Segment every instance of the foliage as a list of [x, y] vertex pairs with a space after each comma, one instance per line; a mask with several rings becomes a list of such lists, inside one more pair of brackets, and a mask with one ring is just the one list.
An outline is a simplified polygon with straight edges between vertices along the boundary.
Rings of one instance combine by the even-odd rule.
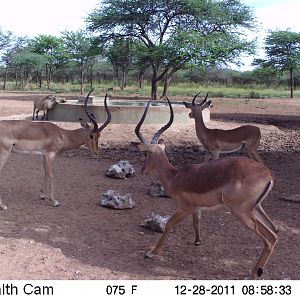
[[265, 50], [267, 58], [265, 59], [255, 59], [254, 64], [262, 66], [264, 68], [273, 68], [279, 71], [288, 71], [290, 74], [290, 84], [291, 98], [293, 98], [294, 86], [294, 71], [299, 67], [300, 63], [300, 33], [291, 32], [292, 31], [288, 30], [284, 31], [270, 31], [269, 35], [265, 38]]
[[66, 60], [66, 52], [63, 43], [62, 39], [54, 36], [48, 35], [40, 35], [29, 42], [28, 49], [30, 51], [44, 56], [46, 60], [45, 68], [46, 74], [46, 80], [49, 89], [52, 78], [53, 73], [55, 68], [61, 66]]
[[87, 32], [83, 30], [75, 31], [67, 31], [63, 32], [62, 37], [63, 42], [67, 49], [67, 53], [69, 54], [69, 59], [75, 61], [79, 66], [80, 73], [81, 95], [83, 92], [84, 78], [88, 71], [88, 67], [93, 64], [93, 59], [97, 54], [97, 48], [95, 45], [93, 38], [89, 36]]
[[269, 64], [277, 69], [282, 70], [288, 70], [294, 68], [300, 64], [300, 33], [293, 32], [289, 31], [271, 31], [269, 35], [265, 41], [266, 45], [265, 48], [268, 59]]
[[[250, 98], [287, 97], [286, 87], [294, 81], [293, 95], [300, 96], [296, 89], [300, 85], [299, 34], [288, 31], [271, 32], [265, 42], [267, 59], [255, 61], [256, 66], [255, 70], [242, 72], [230, 69], [226, 66], [232, 63], [238, 63], [239, 55], [244, 52], [251, 53], [254, 49], [254, 43], [245, 41], [246, 33], [255, 27], [254, 18], [250, 9], [237, 0], [218, 1], [214, 0], [155, 1], [145, 0], [118, 0], [110, 1], [106, 0], [101, 9], [96, 9], [87, 19], [90, 29], [95, 30], [96, 36], [85, 30], [74, 32], [64, 32], [58, 37], [46, 35], [40, 35], [32, 39], [14, 36], [11, 32], [0, 30], [0, 80], [3, 89], [22, 89], [81, 92], [82, 93], [94, 85], [101, 91], [112, 87], [116, 90], [122, 89], [121, 94], [134, 94], [149, 97], [155, 87], [157, 94], [166, 94], [166, 87], [169, 95], [193, 96], [200, 89], [204, 93], [208, 90], [213, 97], [243, 97]], [[115, 9], [120, 6], [120, 11]], [[172, 79], [172, 85], [168, 86]]]
[[18, 71], [18, 73], [21, 79], [21, 87], [24, 88], [28, 82], [29, 83], [30, 83], [35, 73], [37, 73], [41, 72], [46, 62], [46, 58], [42, 55], [30, 52], [26, 52], [24, 51], [13, 55], [12, 60], [12, 64]]
[[106, 54], [109, 61], [113, 67], [121, 90], [122, 90], [126, 87], [128, 78], [128, 71], [132, 68], [133, 64], [134, 57], [135, 51], [135, 42], [129, 39], [119, 38], [113, 41]]
[[12, 32], [8, 31], [3, 31], [0, 27], [0, 51], [4, 49], [9, 46], [9, 45], [11, 42], [12, 36]]
[[176, 0], [167, 1], [133, 0], [104, 0], [99, 8], [94, 10], [88, 17], [89, 29], [99, 34], [99, 41], [113, 40], [121, 37], [135, 39], [143, 44], [143, 51], [139, 51], [139, 60], [148, 62], [152, 70], [152, 85], [151, 98], [157, 99], [157, 83], [165, 77], [168, 83], [175, 72], [185, 67], [187, 63], [191, 62], [209, 65], [234, 60], [238, 54], [244, 51], [248, 53], [253, 50], [253, 44], [241, 38], [244, 29], [252, 29], [254, 21], [253, 14], [249, 8], [237, 0], [214, 1], [210, 0], [186, 0], [182, 1]]

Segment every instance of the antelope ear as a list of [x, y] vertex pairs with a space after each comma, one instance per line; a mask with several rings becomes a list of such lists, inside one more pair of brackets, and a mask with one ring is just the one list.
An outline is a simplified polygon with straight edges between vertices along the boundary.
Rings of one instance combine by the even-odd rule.
[[85, 128], [89, 128], [89, 126], [87, 122], [86, 122], [81, 118], [78, 120], [80, 121], [80, 125]]
[[190, 108], [191, 105], [187, 102], [183, 101], [183, 103], [186, 108]]
[[140, 152], [149, 152], [149, 148], [148, 145], [140, 142], [131, 142], [131, 145], [135, 146], [136, 147], [137, 147]]
[[163, 139], [159, 139], [158, 143], [164, 150], [166, 146], [165, 147], [165, 143]]
[[206, 108], [210, 107], [211, 103], [211, 101], [208, 101], [204, 103], [201, 107], [202, 111], [203, 110]]

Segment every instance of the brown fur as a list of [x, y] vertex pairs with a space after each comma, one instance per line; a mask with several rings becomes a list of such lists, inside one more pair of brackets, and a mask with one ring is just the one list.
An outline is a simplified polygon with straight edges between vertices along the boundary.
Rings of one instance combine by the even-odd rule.
[[33, 121], [35, 118], [35, 113], [36, 115], [36, 119], [38, 119], [38, 115], [39, 111], [43, 110], [44, 113], [42, 119], [43, 121], [44, 119], [48, 120], [48, 110], [51, 109], [57, 105], [57, 103], [64, 103], [66, 102], [65, 98], [60, 97], [53, 95], [48, 95], [48, 96], [42, 99], [38, 99], [34, 100], [33, 114], [32, 119]]
[[[43, 156], [43, 163], [45, 174], [43, 187], [41, 190], [41, 198], [46, 198], [45, 193], [48, 182], [50, 183], [50, 200], [52, 200], [54, 206], [58, 206], [59, 204], [54, 195], [53, 168], [53, 163], [56, 155], [60, 152], [72, 149], [84, 144], [89, 148], [92, 153], [96, 152], [98, 148], [98, 140], [100, 136], [99, 132], [94, 130], [94, 126], [82, 121], [82, 127], [75, 130], [66, 130], [55, 125], [55, 124], [48, 122], [33, 122], [21, 120], [4, 120], [0, 122], [0, 171], [11, 153], [24, 154], [37, 154]], [[6, 207], [3, 203], [0, 196], [0, 208], [6, 209]]]
[[249, 158], [253, 159], [258, 162], [264, 163], [257, 152], [257, 148], [259, 144], [261, 137], [261, 133], [259, 128], [255, 126], [250, 125], [246, 125], [242, 126], [232, 129], [228, 130], [216, 129], [210, 129], [205, 126], [203, 119], [202, 112], [205, 108], [209, 107], [211, 102], [209, 101], [201, 105], [196, 105], [184, 102], [185, 106], [191, 110], [189, 116], [195, 119], [196, 134], [199, 140], [209, 155], [205, 157], [205, 161], [218, 159], [221, 153], [230, 153], [238, 151], [243, 149], [245, 153]]
[[147, 258], [158, 254], [168, 234], [175, 225], [191, 214], [193, 215], [193, 222], [196, 236], [195, 241], [196, 246], [200, 244], [200, 209], [207, 209], [225, 207], [238, 219], [245, 225], [257, 234], [264, 241], [264, 248], [262, 253], [251, 273], [251, 278], [256, 279], [267, 262], [277, 241], [278, 229], [264, 211], [260, 205], [272, 189], [274, 182], [273, 173], [265, 166], [253, 160], [243, 157], [234, 157], [221, 159], [201, 164], [192, 164], [179, 169], [170, 164], [165, 153], [165, 146], [161, 139], [158, 144], [134, 143], [140, 151], [146, 153], [146, 157], [142, 172], [147, 173], [153, 171], [157, 173], [160, 180], [167, 193], [173, 197], [177, 204], [177, 209], [175, 213], [169, 220], [166, 225], [165, 231], [155, 247], [146, 254]]

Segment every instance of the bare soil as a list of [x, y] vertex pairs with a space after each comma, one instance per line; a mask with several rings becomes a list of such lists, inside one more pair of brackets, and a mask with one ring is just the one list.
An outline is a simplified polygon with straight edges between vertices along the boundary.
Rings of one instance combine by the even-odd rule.
[[[129, 143], [137, 140], [134, 131], [134, 125], [117, 125], [111, 124], [103, 132], [99, 142], [101, 148], [96, 158], [92, 158], [84, 146], [57, 156], [55, 164], [56, 194], [61, 205], [54, 209], [49, 200], [39, 200], [39, 191], [44, 177], [40, 156], [11, 155], [1, 172], [0, 190], [1, 196], [8, 209], [0, 212], [0, 279], [241, 279], [248, 275], [263, 247], [262, 241], [224, 210], [204, 212], [202, 220], [202, 243], [199, 247], [193, 246], [194, 234], [191, 217], [180, 223], [169, 237], [159, 256], [152, 259], [144, 259], [144, 253], [158, 241], [160, 234], [140, 227], [144, 219], [153, 212], [170, 216], [175, 210], [175, 204], [172, 198], [151, 198], [147, 193], [150, 183], [156, 178], [155, 174], [144, 176], [140, 174], [143, 158]], [[237, 99], [213, 99], [212, 119], [207, 126], [227, 129], [251, 123], [261, 128], [262, 136], [259, 152], [267, 165], [276, 173], [276, 184], [274, 190], [264, 202], [264, 208], [280, 228], [279, 240], [265, 270], [262, 279], [300, 279], [300, 203], [296, 201], [287, 201], [282, 198], [300, 194], [300, 100], [274, 99], [253, 100]], [[196, 136], [193, 124], [174, 124], [163, 136], [167, 145], [167, 154], [171, 162], [178, 167], [191, 163], [202, 162], [204, 151]], [[43, 96], [14, 93], [0, 93], [0, 119], [31, 119], [33, 98]], [[99, 205], [101, 195], [109, 189], [115, 189], [122, 194], [131, 193], [137, 205], [133, 210], [118, 210], [108, 209]], [[109, 166], [123, 159], [129, 160], [136, 170], [135, 176], [125, 180], [116, 180], [105, 177], [104, 173]], [[142, 130], [148, 139], [158, 129], [158, 125], [145, 125]], [[80, 124], [60, 122], [58, 125], [64, 128], [77, 128]]]

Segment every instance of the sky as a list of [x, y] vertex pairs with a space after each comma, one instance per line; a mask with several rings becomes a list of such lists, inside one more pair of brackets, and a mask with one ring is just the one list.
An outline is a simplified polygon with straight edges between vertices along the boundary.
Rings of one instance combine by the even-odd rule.
[[27, 36], [31, 38], [41, 34], [59, 36], [62, 31], [76, 31], [85, 27], [85, 19], [92, 10], [98, 7], [99, 0], [0, 0], [0, 26], [2, 30], [11, 31], [18, 36]]
[[[76, 31], [85, 27], [85, 19], [91, 11], [99, 6], [100, 0], [0, 0], [0, 28], [5, 31], [11, 31], [17, 36], [27, 36], [31, 38], [41, 34], [59, 36], [62, 31]], [[300, 32], [300, 19], [299, 15], [300, 9], [300, 0], [240, 0], [245, 4], [252, 7], [260, 25], [259, 32], [252, 36], [257, 37], [261, 46], [268, 30], [289, 29], [295, 32]], [[249, 61], [245, 60], [246, 68], [248, 67]]]
[[[270, 30], [284, 30], [289, 29], [294, 32], [300, 32], [300, 20], [299, 16], [300, 6], [300, 0], [243, 0], [242, 2], [252, 8], [259, 24], [259, 31], [252, 35], [251, 34], [251, 38], [257, 38], [258, 45], [258, 49], [257, 53], [255, 57], [263, 58], [264, 54], [263, 47], [265, 38]], [[241, 71], [253, 69], [251, 65], [253, 57], [243, 57], [242, 61], [244, 65], [239, 68]]]

